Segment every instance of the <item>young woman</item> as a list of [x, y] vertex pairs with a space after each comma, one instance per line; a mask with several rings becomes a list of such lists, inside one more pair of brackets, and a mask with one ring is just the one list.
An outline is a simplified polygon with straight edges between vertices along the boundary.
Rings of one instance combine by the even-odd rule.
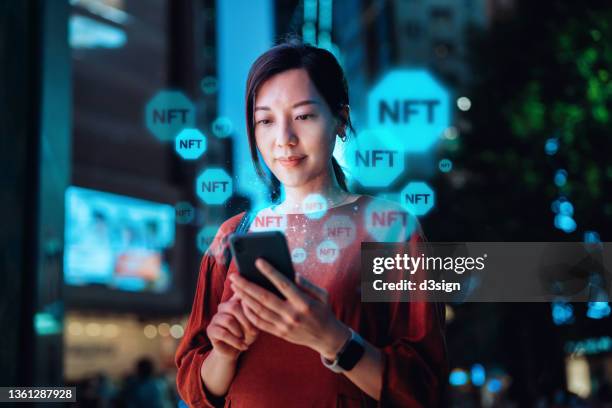
[[[184, 337], [176, 353], [177, 383], [180, 394], [190, 406], [273, 407], [399, 407], [436, 406], [446, 383], [446, 361], [443, 312], [439, 304], [422, 302], [362, 303], [360, 297], [360, 242], [378, 240], [366, 226], [368, 209], [382, 202], [372, 197], [348, 193], [342, 170], [332, 155], [337, 137], [343, 142], [351, 126], [347, 85], [341, 68], [330, 52], [303, 44], [281, 44], [264, 53], [254, 64], [248, 76], [246, 102], [248, 135], [253, 160], [261, 176], [260, 155], [284, 193], [279, 204], [258, 212], [258, 217], [271, 217], [285, 233], [290, 250], [302, 253], [300, 263], [295, 262], [296, 282], [291, 282], [261, 258], [255, 265], [284, 294], [285, 300], [241, 277], [232, 261], [226, 269], [226, 237], [235, 230], [244, 214], [240, 214], [224, 222], [202, 261], [195, 299]], [[327, 210], [314, 216], [305, 205], [313, 198]], [[422, 238], [418, 229], [404, 237], [414, 242]], [[257, 217], [250, 230], [257, 230]]]

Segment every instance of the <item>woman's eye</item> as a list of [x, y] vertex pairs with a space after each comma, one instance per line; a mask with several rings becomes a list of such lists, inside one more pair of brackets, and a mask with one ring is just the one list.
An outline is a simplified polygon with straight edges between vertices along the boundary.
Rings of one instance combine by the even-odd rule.
[[315, 115], [313, 114], [302, 114], [304, 115], [299, 115], [295, 118], [298, 120], [305, 120], [310, 119], [315, 117]]
[[259, 124], [266, 125], [272, 122], [270, 121], [272, 120], [266, 119], [262, 119], [256, 122], [256, 124]]

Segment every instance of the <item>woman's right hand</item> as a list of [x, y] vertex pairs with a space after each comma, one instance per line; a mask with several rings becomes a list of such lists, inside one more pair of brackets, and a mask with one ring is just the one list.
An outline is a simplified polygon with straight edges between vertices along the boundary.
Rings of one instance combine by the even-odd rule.
[[235, 294], [230, 299], [219, 304], [217, 312], [213, 317], [207, 328], [207, 334], [213, 346], [213, 349], [221, 356], [232, 360], [236, 360], [241, 352], [247, 350], [250, 345], [256, 340], [259, 330], [251, 324], [244, 314], [240, 301]]

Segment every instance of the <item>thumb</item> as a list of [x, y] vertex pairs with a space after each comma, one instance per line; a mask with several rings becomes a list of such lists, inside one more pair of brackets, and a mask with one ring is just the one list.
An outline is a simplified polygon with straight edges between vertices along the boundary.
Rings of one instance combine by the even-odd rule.
[[306, 292], [312, 297], [326, 304], [328, 303], [328, 294], [327, 290], [316, 285], [300, 274], [296, 274], [296, 278], [295, 276], [296, 283], [300, 288]]

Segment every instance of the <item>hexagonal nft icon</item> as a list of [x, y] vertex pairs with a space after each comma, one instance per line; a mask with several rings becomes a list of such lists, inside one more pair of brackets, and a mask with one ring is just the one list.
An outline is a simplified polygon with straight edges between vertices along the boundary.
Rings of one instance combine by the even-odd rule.
[[400, 194], [400, 202], [405, 209], [416, 216], [422, 216], [428, 213], [435, 205], [435, 192], [431, 189], [427, 183], [418, 181], [420, 182], [409, 182]]
[[367, 206], [364, 213], [364, 225], [370, 236], [374, 238], [376, 242], [403, 242], [409, 239], [412, 234], [415, 230], [418, 224], [416, 217], [397, 204], [386, 200], [377, 199], [370, 202]]
[[184, 160], [195, 160], [201, 157], [201, 155], [207, 150], [207, 141], [205, 135], [201, 133], [198, 129], [188, 128], [181, 131], [177, 136], [175, 140], [175, 150]]
[[222, 204], [232, 195], [233, 189], [233, 181], [226, 171], [220, 168], [209, 168], [199, 175], [196, 181], [196, 193], [206, 204], [213, 205], [218, 205]]
[[439, 139], [440, 134], [449, 126], [451, 111], [450, 94], [427, 70], [404, 70], [390, 71], [370, 92], [368, 96], [368, 127], [373, 128], [383, 128], [389, 130], [406, 152], [423, 152], [432, 147]]
[[[219, 227], [215, 225], [209, 225], [202, 228], [197, 235], [196, 240], [196, 244], [198, 248], [202, 253], [206, 252], [209, 248], [215, 237]], [[216, 256], [218, 254], [212, 253], [213, 256]]]
[[363, 131], [354, 139], [350, 140], [347, 144], [345, 152], [346, 163], [352, 176], [362, 185], [366, 187], [388, 187], [404, 172], [405, 166], [405, 154], [391, 133], [381, 129], [376, 130], [367, 130]]
[[216, 118], [213, 122], [211, 127], [214, 135], [220, 138], [225, 138], [231, 136], [234, 129], [232, 121], [227, 117], [223, 116]]
[[195, 106], [182, 92], [174, 91], [164, 90], [159, 92], [147, 103], [145, 111], [145, 118], [147, 127], [160, 141], [172, 141], [184, 128], [193, 128], [195, 125]]
[[320, 194], [316, 193], [312, 193], [305, 197], [302, 203], [302, 209], [307, 217], [313, 219], [319, 219], [323, 217], [326, 213], [328, 209], [328, 204], [327, 199]]
[[192, 222], [194, 218], [195, 214], [195, 210], [193, 206], [189, 202], [185, 201], [180, 201], [175, 206], [175, 219], [178, 224], [188, 224]]
[[346, 248], [353, 242], [356, 237], [357, 229], [355, 224], [348, 215], [332, 215], [325, 223], [323, 227], [323, 236], [328, 239], [334, 241], [342, 249]]

